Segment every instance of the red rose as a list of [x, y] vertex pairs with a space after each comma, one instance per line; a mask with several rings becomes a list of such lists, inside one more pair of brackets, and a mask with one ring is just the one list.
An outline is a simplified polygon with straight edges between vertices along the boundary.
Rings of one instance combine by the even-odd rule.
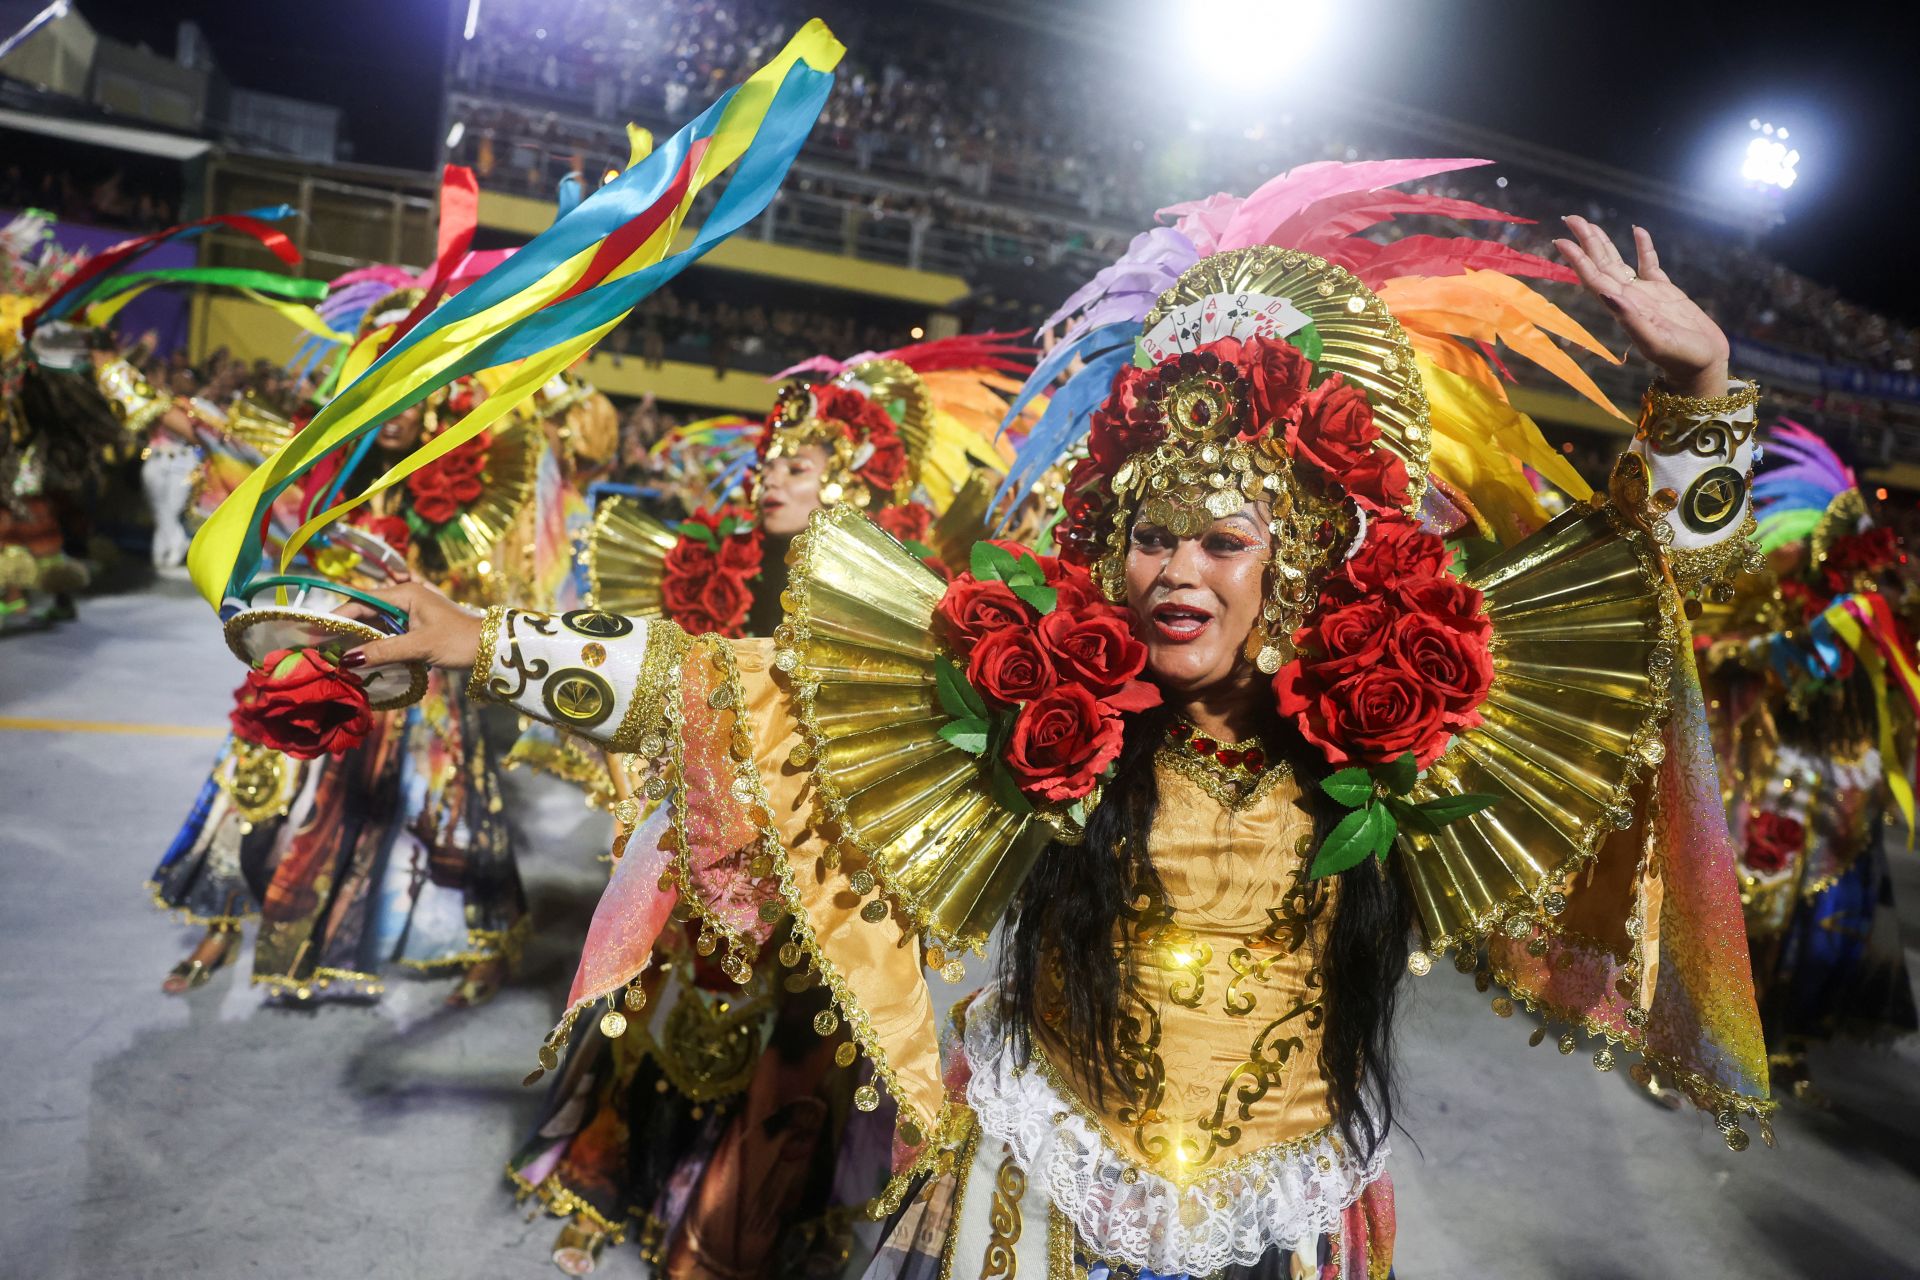
[[1152, 372], [1128, 365], [1116, 379], [1107, 399], [1091, 418], [1089, 437], [1089, 460], [1094, 470], [1103, 475], [1110, 475], [1135, 453], [1151, 448], [1164, 438], [1165, 430], [1159, 407], [1145, 398], [1145, 385]]
[[752, 593], [746, 582], [738, 576], [724, 573], [717, 573], [708, 577], [702, 585], [699, 598], [700, 607], [718, 624], [712, 629], [724, 635], [739, 635], [752, 606]]
[[908, 462], [904, 445], [888, 421], [884, 435], [877, 428], [866, 440], [873, 450], [866, 463], [856, 472], [866, 482], [877, 498], [884, 499], [893, 492], [907, 474]]
[[1380, 434], [1363, 392], [1335, 374], [1308, 393], [1286, 418], [1285, 437], [1288, 450], [1295, 460], [1310, 465], [1328, 480], [1346, 484], [1349, 474], [1373, 453]]
[[404, 556], [410, 546], [411, 531], [404, 519], [394, 516], [359, 513], [350, 520], [350, 524], [367, 532], [398, 553]]
[[301, 759], [312, 759], [324, 754], [340, 755], [360, 745], [373, 727], [364, 683], [358, 673], [340, 668], [324, 655], [314, 651], [279, 649], [268, 654], [235, 693], [236, 704], [229, 717], [234, 733], [242, 740]]
[[1004, 757], [1016, 782], [1026, 794], [1048, 803], [1077, 800], [1089, 794], [1109, 765], [1117, 758], [1122, 746], [1122, 721], [1079, 685], [1066, 684], [1027, 704], [1017, 716]]
[[1442, 621], [1451, 629], [1466, 635], [1484, 637], [1491, 631], [1491, 622], [1483, 613], [1484, 598], [1483, 593], [1448, 575], [1407, 578], [1392, 589], [1392, 601], [1403, 610], [1423, 614]]
[[1359, 506], [1372, 514], [1381, 515], [1399, 511], [1409, 502], [1411, 494], [1411, 481], [1404, 462], [1398, 455], [1379, 447], [1364, 457], [1339, 478], [1348, 493]]
[[1328, 576], [1328, 591], [1352, 597], [1386, 590], [1409, 578], [1433, 578], [1444, 572], [1449, 556], [1443, 542], [1403, 516], [1387, 515], [1370, 520], [1363, 544]]
[[1443, 752], [1450, 734], [1440, 693], [1393, 663], [1379, 663], [1325, 686], [1314, 678], [1309, 665], [1297, 659], [1283, 666], [1273, 682], [1280, 711], [1294, 719], [1302, 735], [1322, 748], [1333, 765], [1385, 764], [1411, 751], [1423, 769]]
[[1387, 647], [1400, 667], [1438, 692], [1445, 706], [1445, 720], [1457, 730], [1480, 724], [1477, 708], [1485, 700], [1495, 672], [1488, 645], [1481, 636], [1465, 634], [1440, 619], [1421, 613], [1404, 614], [1392, 624]]
[[1334, 680], [1375, 664], [1385, 655], [1388, 630], [1398, 614], [1385, 602], [1375, 597], [1350, 604], [1324, 607], [1315, 614], [1311, 624], [1295, 631], [1294, 644], [1310, 656], [1315, 673], [1324, 681]]
[[1009, 627], [1029, 627], [1037, 620], [1033, 611], [1016, 597], [1006, 584], [997, 580], [981, 581], [963, 573], [949, 585], [937, 608], [938, 615], [945, 621], [949, 638], [958, 654], [963, 657], [970, 654], [974, 646], [989, 634]]
[[751, 525], [731, 535], [719, 539], [719, 552], [716, 558], [719, 568], [732, 575], [748, 578], [757, 576], [762, 567], [762, 547]]
[[1746, 846], [1743, 860], [1750, 869], [1763, 874], [1776, 874], [1791, 866], [1795, 857], [1805, 849], [1806, 832], [1802, 823], [1788, 816], [1767, 810], [1750, 810]]
[[872, 518], [879, 527], [901, 542], [926, 542], [932, 528], [933, 512], [920, 502], [908, 502], [900, 505], [885, 507], [874, 513]]
[[1220, 360], [1233, 363], [1247, 386], [1251, 429], [1257, 429], [1286, 418], [1308, 393], [1308, 383], [1313, 371], [1312, 364], [1297, 348], [1283, 340], [1263, 338], [1240, 339], [1226, 338], [1201, 346], [1198, 351], [1215, 353]]
[[407, 484], [412, 510], [422, 520], [430, 524], [439, 525], [452, 521], [459, 513], [460, 507], [444, 480], [430, 467], [408, 477]]
[[1083, 686], [1115, 711], [1138, 711], [1159, 704], [1159, 689], [1139, 678], [1147, 663], [1147, 648], [1134, 634], [1130, 613], [1107, 605], [1071, 611], [1059, 608], [1041, 620], [1036, 634], [1039, 645], [1050, 657], [1063, 680]]
[[1023, 628], [1007, 628], [987, 634], [974, 647], [967, 666], [967, 679], [981, 694], [1005, 704], [1016, 705], [1040, 697], [1059, 683], [1054, 667], [1031, 630]]

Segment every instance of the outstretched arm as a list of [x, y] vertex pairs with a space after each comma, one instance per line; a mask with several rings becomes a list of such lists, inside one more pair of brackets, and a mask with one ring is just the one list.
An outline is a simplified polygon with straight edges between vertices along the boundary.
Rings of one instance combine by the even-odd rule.
[[1651, 234], [1635, 226], [1636, 266], [1627, 265], [1603, 229], [1577, 216], [1564, 219], [1572, 238], [1554, 242], [1585, 288], [1609, 308], [1643, 356], [1660, 370], [1661, 378], [1647, 391], [1634, 444], [1614, 470], [1613, 495], [1618, 505], [1644, 521], [1663, 547], [1678, 586], [1718, 594], [1750, 560], [1752, 470], [1756, 461], [1757, 385], [1728, 378], [1729, 342], [1720, 327], [1662, 271]]
[[408, 613], [408, 630], [400, 635], [367, 643], [346, 656], [353, 667], [415, 661], [441, 667], [471, 670], [468, 696], [503, 703], [526, 715], [581, 735], [612, 750], [632, 751], [630, 714], [649, 647], [649, 627], [656, 623], [586, 610], [555, 615], [497, 607], [477, 615], [425, 583], [411, 580], [374, 593]]

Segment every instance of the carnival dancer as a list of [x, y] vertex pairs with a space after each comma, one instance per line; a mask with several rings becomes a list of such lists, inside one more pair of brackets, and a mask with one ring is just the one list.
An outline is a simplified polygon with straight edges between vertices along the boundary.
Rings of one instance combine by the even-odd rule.
[[[852, 1221], [885, 1183], [891, 1115], [858, 1111], [851, 1103], [862, 1078], [837, 1069], [857, 1053], [846, 1033], [821, 1038], [813, 1029], [831, 1003], [820, 988], [789, 992], [772, 962], [753, 966], [743, 985], [712, 959], [713, 944], [691, 929], [663, 934], [650, 981], [648, 1010], [610, 1038], [597, 1028], [581, 1040], [549, 1094], [548, 1109], [507, 1171], [516, 1188], [570, 1219], [552, 1253], [570, 1275], [590, 1272], [607, 1243], [622, 1241], [634, 1217], [647, 1260], [673, 1275], [829, 1274], [844, 1268], [854, 1245]], [[610, 497], [596, 515], [583, 558], [592, 586], [589, 608], [670, 620], [688, 635], [771, 636], [779, 622], [790, 545], [816, 510], [845, 505], [931, 554], [934, 523], [979, 469], [997, 481], [1012, 455], [994, 436], [1030, 359], [1014, 334], [933, 341], [841, 362], [819, 359], [801, 367], [822, 380], [785, 384], [742, 474], [729, 472], [719, 487], [744, 481], [748, 503], [698, 507], [677, 527], [661, 523], [630, 497]], [[626, 842], [642, 816], [625, 759], [609, 758], [588, 778], [593, 761], [575, 749], [567, 771], [607, 796]], [[545, 749], [564, 752], [575, 738], [563, 733]], [[669, 815], [648, 818], [654, 840]]]
[[1911, 641], [1888, 598], [1903, 554], [1891, 530], [1877, 522], [1852, 470], [1817, 435], [1793, 423], [1779, 423], [1767, 435], [1767, 462], [1754, 485], [1759, 543], [1769, 558], [1766, 567], [1741, 579], [1731, 601], [1709, 608], [1695, 626], [1731, 829], [1740, 849], [1740, 884], [1773, 1078], [1806, 1102], [1821, 1102], [1809, 1075], [1808, 1046], [1843, 1035], [1878, 1041], [1916, 1030], [1915, 1006], [1896, 919], [1887, 862], [1889, 824], [1913, 829], [1911, 727], [1920, 697]]
[[[162, 988], [177, 995], [202, 984], [231, 957], [244, 920], [260, 916], [252, 978], [280, 1000], [373, 999], [383, 994], [387, 969], [461, 974], [447, 1002], [465, 1008], [492, 998], [524, 939], [526, 904], [504, 819], [498, 776], [476, 710], [452, 687], [434, 679], [417, 705], [365, 716], [352, 743], [334, 725], [317, 734], [300, 712], [315, 690], [263, 695], [249, 681], [234, 712], [235, 728], [182, 827], [151, 877], [156, 904], [207, 930], [192, 953], [172, 970]], [[523, 422], [469, 443], [385, 494], [356, 518], [357, 534], [318, 551], [313, 562], [323, 576], [417, 574], [469, 598], [493, 549], [532, 499], [544, 439], [537, 424]], [[464, 383], [439, 403], [407, 410], [385, 425], [343, 486], [356, 492], [435, 432], [444, 414], [469, 412], [483, 389]], [[311, 488], [324, 491], [335, 476], [322, 470]]]
[[[1600, 1070], [1634, 1052], [1715, 1117], [1736, 1150], [1770, 1107], [1733, 868], [1679, 596], [1743, 567], [1754, 387], [1727, 380], [1725, 337], [1662, 271], [1645, 232], [1629, 267], [1597, 227], [1573, 218], [1561, 250], [1663, 375], [1605, 497], [1540, 523], [1522, 465], [1566, 475], [1464, 339], [1503, 340], [1598, 397], [1546, 331], [1599, 345], [1513, 276], [1562, 271], [1500, 246], [1416, 236], [1381, 246], [1354, 229], [1397, 212], [1502, 218], [1492, 210], [1384, 189], [1467, 161], [1304, 165], [1253, 194], [1186, 205], [1068, 303], [1069, 325], [1033, 383], [1077, 365], [1030, 440], [1051, 462], [1090, 419], [1089, 457], [1070, 480], [1058, 560], [986, 543], [951, 584], [853, 512], [821, 511], [792, 550], [786, 617], [772, 642], [689, 637], [673, 623], [591, 611], [552, 618], [497, 608], [478, 619], [417, 582], [380, 593], [409, 629], [358, 649], [370, 670], [416, 660], [472, 670], [471, 690], [653, 761], [674, 822], [656, 842], [631, 844], [607, 887], [565, 1015], [542, 1058], [599, 1005], [604, 1023], [644, 1007], [655, 941], [674, 910], [693, 913], [737, 977], [780, 929], [795, 941], [791, 980], [823, 982], [835, 1002], [815, 1030], [848, 1028], [875, 1075], [854, 1105], [896, 1104], [896, 1176], [881, 1204], [900, 1213], [869, 1276], [1101, 1272], [1383, 1275], [1391, 1265], [1392, 1010], [1401, 977], [1448, 954], [1556, 1024], [1566, 1054], [1589, 1035]], [[939, 1052], [923, 964], [960, 979], [957, 957], [1011, 911], [1002, 974], [965, 1008], [952, 1054]], [[1445, 535], [1468, 529], [1506, 545], [1453, 573]]]

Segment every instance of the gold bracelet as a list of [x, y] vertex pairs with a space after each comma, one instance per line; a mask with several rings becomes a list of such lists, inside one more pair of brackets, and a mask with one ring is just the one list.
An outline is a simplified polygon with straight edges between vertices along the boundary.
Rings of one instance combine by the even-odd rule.
[[467, 698], [474, 701], [489, 701], [487, 686], [495, 656], [497, 638], [507, 611], [507, 606], [496, 605], [488, 608], [483, 616], [481, 636], [475, 662], [466, 689]]
[[1759, 423], [1752, 411], [1759, 401], [1759, 386], [1749, 381], [1736, 391], [1719, 397], [1683, 397], [1664, 390], [1656, 383], [1647, 388], [1636, 433], [1655, 452], [1665, 455], [1687, 452], [1702, 458], [1731, 461], [1735, 453], [1751, 438]]
[[1745, 381], [1735, 390], [1722, 395], [1709, 397], [1684, 396], [1666, 389], [1657, 379], [1645, 392], [1644, 402], [1647, 413], [1662, 416], [1714, 417], [1757, 406], [1761, 389], [1756, 382]]

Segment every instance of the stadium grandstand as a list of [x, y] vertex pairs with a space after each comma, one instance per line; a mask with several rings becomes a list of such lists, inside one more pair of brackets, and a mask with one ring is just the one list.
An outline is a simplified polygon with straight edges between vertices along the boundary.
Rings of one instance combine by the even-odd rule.
[[[786, 0], [467, 0], [449, 7], [444, 68], [443, 159], [475, 168], [482, 184], [480, 248], [519, 244], [548, 225], [563, 178], [590, 189], [626, 160], [628, 121], [659, 131], [691, 115], [763, 58], [799, 21], [822, 12], [851, 50], [821, 123], [770, 211], [638, 310], [593, 358], [591, 376], [612, 394], [669, 415], [758, 410], [771, 402], [767, 375], [814, 353], [878, 347], [981, 325], [1027, 326], [1172, 200], [1211, 190], [1246, 190], [1263, 176], [1304, 161], [1439, 153], [1488, 155], [1497, 163], [1448, 178], [1434, 190], [1542, 219], [1501, 230], [1508, 243], [1542, 253], [1561, 212], [1658, 227], [1666, 267], [1686, 279], [1734, 338], [1736, 365], [1763, 378], [1779, 410], [1813, 424], [1889, 485], [1920, 491], [1920, 330], [1857, 305], [1767, 256], [1765, 215], [1580, 158], [1382, 102], [1346, 97], [1246, 124], [1148, 109], [1116, 84], [1096, 80], [1070, 42], [1097, 39], [1098, 24], [1057, 21], [1026, 0], [950, 4], [952, 24], [932, 24], [878, 7]], [[272, 131], [203, 116], [134, 122], [123, 100], [112, 114], [117, 144], [25, 119], [84, 119], [93, 105], [44, 84], [46, 31], [0, 55], [0, 134], [19, 142], [0, 171], [0, 207], [41, 205], [83, 224], [133, 228], [208, 209], [292, 202], [309, 274], [329, 275], [372, 260], [421, 264], [431, 248], [432, 174], [376, 169], [270, 142]], [[1518, 361], [1519, 403], [1595, 458], [1625, 424], [1542, 384]], [[194, 354], [225, 348], [247, 359], [278, 357], [295, 339], [218, 299], [194, 306]], [[1609, 316], [1576, 289], [1561, 288], [1557, 298], [1615, 350], [1627, 349]], [[1619, 404], [1630, 404], [1649, 372], [1632, 364], [1596, 373]], [[172, 161], [139, 135], [206, 139], [193, 159]], [[176, 60], [208, 65], [206, 51], [184, 27]], [[204, 252], [215, 257], [252, 251], [210, 235]], [[1417, 220], [1401, 220], [1389, 233], [1420, 232]], [[85, 23], [70, 6], [56, 24]]]

